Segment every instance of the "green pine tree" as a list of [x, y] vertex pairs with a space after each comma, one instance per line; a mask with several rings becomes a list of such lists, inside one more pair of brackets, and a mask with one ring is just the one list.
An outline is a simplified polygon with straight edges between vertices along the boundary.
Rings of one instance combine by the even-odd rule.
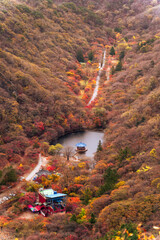
[[116, 182], [117, 182], [119, 175], [118, 176], [117, 171], [116, 169], [112, 169], [109, 167], [106, 171], [103, 177], [104, 177], [104, 185], [101, 186], [99, 190], [99, 194], [101, 195], [108, 191], [113, 190]]
[[88, 58], [91, 62], [93, 60], [94, 56], [94, 55], [93, 51], [90, 51], [88, 55]]
[[115, 72], [115, 67], [113, 65], [111, 68], [111, 74], [113, 75]]
[[111, 56], [115, 55], [115, 50], [113, 46], [112, 46], [110, 50], [110, 54]]
[[119, 27], [115, 27], [114, 30], [115, 32], [122, 33], [122, 29]]
[[122, 50], [119, 55], [119, 61], [120, 61], [124, 58], [125, 54], [124, 50], [123, 52]]
[[119, 61], [116, 67], [115, 71], [121, 71], [122, 69], [122, 65], [121, 61]]
[[89, 220], [90, 223], [92, 224], [96, 223], [96, 221], [94, 213], [91, 213], [91, 218]]
[[77, 52], [77, 56], [76, 56], [78, 61], [80, 62], [84, 62], [84, 58], [83, 54], [82, 49], [79, 49]]
[[17, 180], [17, 175], [15, 169], [10, 168], [12, 169], [6, 174], [7, 178], [7, 181], [10, 182], [16, 182]]
[[100, 139], [99, 141], [97, 149], [97, 152], [99, 152], [103, 150], [102, 145], [102, 143]]

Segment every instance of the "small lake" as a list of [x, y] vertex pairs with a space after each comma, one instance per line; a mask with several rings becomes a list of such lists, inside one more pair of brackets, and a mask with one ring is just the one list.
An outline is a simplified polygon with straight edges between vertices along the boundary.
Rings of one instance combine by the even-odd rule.
[[76, 150], [76, 146], [75, 145], [80, 142], [87, 144], [87, 147], [88, 151], [86, 151], [85, 156], [89, 157], [93, 157], [94, 153], [96, 152], [99, 141], [100, 139], [102, 143], [103, 142], [103, 138], [104, 134], [103, 131], [98, 131], [90, 130], [82, 132], [81, 132], [69, 134], [60, 138], [59, 138], [57, 142], [61, 144], [65, 147], [66, 146], [71, 146], [75, 148]]

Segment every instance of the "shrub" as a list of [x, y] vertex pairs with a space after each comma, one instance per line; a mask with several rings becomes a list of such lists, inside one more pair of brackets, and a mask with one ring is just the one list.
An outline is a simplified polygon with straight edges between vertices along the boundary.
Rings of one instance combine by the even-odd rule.
[[114, 201], [118, 201], [123, 200], [128, 198], [128, 190], [129, 186], [123, 186], [119, 188], [112, 191], [111, 194], [111, 199]]
[[123, 30], [119, 27], [115, 27], [114, 30], [116, 32], [117, 32], [121, 33], [122, 31]]
[[48, 4], [48, 7], [51, 7], [53, 3], [53, 0], [47, 0]]
[[3, 25], [1, 23], [0, 25], [0, 33], [3, 33], [4, 31]]
[[31, 13], [31, 9], [27, 6], [22, 4], [20, 4], [16, 6], [18, 10], [19, 10], [23, 13]]
[[125, 185], [125, 181], [121, 181], [119, 182], [114, 186], [117, 188], [118, 188]]
[[117, 228], [119, 226], [123, 223], [122, 216], [124, 215], [125, 217], [125, 214], [128, 210], [131, 205], [131, 202], [125, 201], [120, 201], [122, 202], [117, 202], [113, 203], [110, 205], [105, 207], [101, 212], [98, 219], [98, 222], [101, 227], [102, 223], [108, 231], [109, 230], [113, 228]]
[[53, 145], [50, 146], [48, 151], [50, 155], [55, 155], [56, 151], [56, 147]]
[[160, 178], [155, 178], [157, 179], [152, 180], [151, 185], [155, 187], [157, 187], [157, 186], [160, 182]]
[[29, 192], [37, 192], [39, 188], [43, 188], [43, 185], [34, 183], [33, 181], [32, 183], [28, 184], [27, 185], [26, 191]]
[[84, 21], [88, 23], [94, 23], [96, 25], [103, 25], [103, 21], [101, 20], [100, 16], [97, 16], [99, 15], [91, 11], [88, 11], [88, 15], [85, 17]]
[[120, 229], [114, 231], [110, 231], [105, 235], [105, 239], [110, 240], [122, 240], [120, 239], [129, 240], [137, 240], [140, 236], [140, 234], [138, 234], [138, 229], [136, 224], [132, 223], [128, 223], [126, 224], [122, 224], [120, 228]]
[[29, 204], [34, 204], [32, 203], [36, 202], [36, 196], [34, 192], [27, 192], [29, 193], [25, 193], [25, 195], [20, 198], [19, 201], [20, 203], [26, 205], [27, 206]]
[[131, 155], [131, 152], [129, 148], [127, 147], [123, 148], [125, 149], [120, 149], [117, 159], [121, 162], [120, 163], [128, 157], [132, 156]]
[[69, 9], [70, 9], [75, 12], [77, 11], [77, 8], [75, 4], [71, 2], [66, 3], [62, 4]]
[[79, 49], [77, 52], [77, 53], [76, 57], [79, 62], [84, 62], [84, 58], [83, 54], [82, 49]]
[[11, 168], [9, 172], [6, 174], [6, 178], [5, 181], [8, 182], [16, 182], [17, 180], [17, 175], [15, 169]]
[[88, 55], [88, 58], [91, 62], [93, 60], [94, 56], [94, 55], [93, 51], [90, 51]]
[[77, 218], [75, 214], [73, 214], [70, 219], [70, 221], [77, 222]]
[[9, 167], [4, 169], [3, 168], [3, 172], [0, 180], [0, 184], [3, 185], [7, 184], [8, 183], [16, 182], [17, 180], [17, 174], [15, 170], [16, 169], [11, 168], [13, 167]]
[[40, 19], [44, 18], [43, 14], [39, 11], [34, 11], [33, 10], [32, 15], [35, 19]]
[[111, 199], [109, 195], [103, 195], [103, 196], [96, 198], [94, 200], [93, 199], [89, 205], [87, 210], [88, 210], [90, 214], [93, 212], [95, 216], [98, 216], [102, 209], [106, 207], [107, 205], [111, 204]]
[[91, 218], [89, 220], [90, 223], [92, 224], [96, 223], [96, 219], [94, 213], [91, 213]]

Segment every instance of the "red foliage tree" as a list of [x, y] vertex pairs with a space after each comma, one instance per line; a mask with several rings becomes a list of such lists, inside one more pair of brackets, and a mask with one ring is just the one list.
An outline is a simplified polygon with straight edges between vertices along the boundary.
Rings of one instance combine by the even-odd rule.
[[24, 205], [32, 204], [36, 202], [36, 198], [35, 193], [31, 192], [27, 192], [29, 193], [25, 193], [25, 195], [20, 198], [19, 201], [21, 204], [26, 204]]

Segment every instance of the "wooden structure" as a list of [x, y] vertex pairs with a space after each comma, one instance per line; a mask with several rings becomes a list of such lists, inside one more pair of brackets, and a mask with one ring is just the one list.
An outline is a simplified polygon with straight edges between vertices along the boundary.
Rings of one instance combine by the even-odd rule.
[[77, 143], [76, 146], [77, 147], [76, 152], [79, 153], [85, 153], [87, 151], [86, 144], [81, 142], [79, 143]]

